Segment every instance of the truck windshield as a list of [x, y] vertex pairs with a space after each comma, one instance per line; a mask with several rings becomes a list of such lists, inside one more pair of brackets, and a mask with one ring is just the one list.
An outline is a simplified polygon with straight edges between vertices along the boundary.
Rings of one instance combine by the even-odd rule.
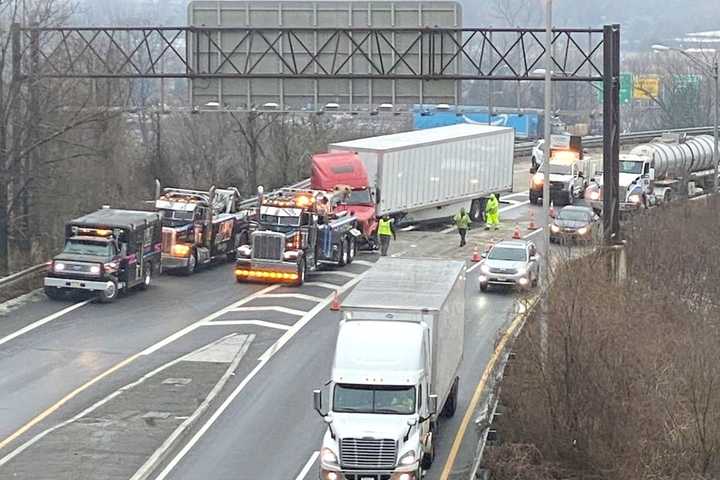
[[522, 248], [494, 247], [488, 255], [488, 259], [493, 260], [518, 261], [527, 261], [526, 249]]
[[558, 218], [562, 220], [574, 221], [583, 222], [590, 222], [590, 216], [588, 212], [576, 210], [563, 209], [558, 213]]
[[170, 222], [189, 222], [193, 221], [194, 211], [175, 210], [167, 209], [160, 209], [162, 216], [163, 220], [166, 220]]
[[111, 243], [104, 241], [81, 240], [71, 239], [66, 241], [63, 253], [95, 256], [109, 258], [113, 257], [115, 253]]
[[262, 214], [261, 217], [261, 222], [268, 225], [300, 226], [300, 216], [278, 216], [274, 215]]
[[351, 205], [358, 205], [371, 204], [372, 201], [369, 190], [356, 190], [352, 191], [348, 198], [344, 203]]
[[622, 173], [638, 174], [642, 174], [643, 162], [633, 161], [619, 161], [619, 171]]
[[339, 412], [397, 414], [411, 414], [415, 412], [415, 387], [366, 385], [336, 385], [334, 392], [334, 411]]

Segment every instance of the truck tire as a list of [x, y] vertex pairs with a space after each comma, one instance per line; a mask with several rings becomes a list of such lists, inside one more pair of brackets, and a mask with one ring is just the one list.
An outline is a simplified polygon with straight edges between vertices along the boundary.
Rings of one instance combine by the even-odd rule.
[[65, 298], [65, 292], [61, 288], [45, 286], [44, 291], [47, 297], [53, 300], [61, 300]]
[[423, 452], [423, 455], [421, 459], [420, 465], [423, 470], [429, 470], [432, 465], [434, 461], [435, 455], [435, 447], [434, 444], [430, 452]]
[[152, 270], [153, 266], [151, 262], [148, 262], [143, 269], [143, 280], [138, 286], [139, 289], [145, 291], [150, 287], [152, 276]]
[[117, 298], [119, 294], [119, 290], [116, 280], [110, 280], [109, 285], [106, 289], [98, 293], [97, 299], [99, 303], [110, 303], [114, 302]]
[[484, 220], [482, 215], [484, 208], [484, 201], [480, 199], [476, 199], [471, 202], [471, 205], [469, 214], [470, 218], [473, 223], [480, 223]]
[[667, 190], [666, 190], [663, 196], [663, 203], [670, 203], [672, 200], [672, 195], [669, 189]]
[[300, 258], [298, 262], [297, 269], [298, 279], [294, 282], [293, 286], [302, 286], [305, 280], [306, 270], [306, 262], [304, 258]]
[[348, 252], [346, 246], [346, 240], [344, 240], [339, 243], [338, 248], [338, 256], [337, 265], [339, 266], [343, 266], [347, 264], [347, 258]]
[[185, 275], [191, 275], [196, 271], [197, 267], [197, 258], [194, 252], [192, 252], [188, 260], [188, 264], [183, 268], [182, 273]]
[[350, 237], [347, 241], [348, 260], [347, 263], [348, 265], [352, 263], [355, 257], [356, 253], [356, 242], [354, 238]]
[[459, 377], [456, 377], [447, 400], [440, 413], [440, 416], [448, 418], [453, 416], [455, 413], [457, 405], [457, 397], [459, 385]]

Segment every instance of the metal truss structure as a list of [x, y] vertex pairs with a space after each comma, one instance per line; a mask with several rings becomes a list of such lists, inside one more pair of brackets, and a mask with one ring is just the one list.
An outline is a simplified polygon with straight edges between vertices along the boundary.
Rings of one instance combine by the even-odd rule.
[[[201, 27], [83, 27], [28, 28], [14, 23], [12, 27], [13, 75], [20, 79], [65, 78], [161, 78], [258, 80], [279, 79], [308, 79], [316, 81], [346, 79], [416, 81], [431, 85], [435, 81], [487, 80], [542, 81], [545, 73], [538, 70], [545, 53], [541, 29], [507, 28], [379, 28]], [[554, 29], [552, 37], [553, 81], [603, 82], [604, 108], [604, 232], [607, 245], [619, 241], [618, 165], [619, 143], [619, 25], [608, 25], [600, 29]]]

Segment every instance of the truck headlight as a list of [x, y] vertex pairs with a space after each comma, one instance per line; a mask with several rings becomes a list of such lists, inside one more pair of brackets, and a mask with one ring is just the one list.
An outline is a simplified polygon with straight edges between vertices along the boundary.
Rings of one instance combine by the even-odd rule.
[[250, 246], [248, 245], [241, 245], [237, 250], [237, 251], [241, 256], [246, 257], [250, 257], [252, 251]]
[[550, 227], [551, 231], [555, 233], [559, 233], [560, 231], [560, 226], [559, 228], [556, 224], [552, 224]]
[[189, 256], [191, 249], [191, 247], [187, 245], [181, 244], [177, 244], [172, 247], [172, 255], [174, 256], [185, 257]]
[[628, 199], [629, 202], [639, 204], [640, 202], [640, 196], [637, 194], [633, 194], [629, 196]]
[[326, 464], [337, 465], [338, 461], [337, 456], [331, 449], [327, 448], [323, 448], [321, 452], [320, 456], [322, 463]]
[[578, 229], [577, 232], [580, 235], [585, 235], [588, 231], [588, 227], [582, 227]]
[[417, 459], [414, 451], [409, 451], [401, 457], [399, 461], [399, 465], [404, 466], [412, 465], [412, 464], [416, 463]]
[[101, 269], [100, 265], [93, 265], [89, 267], [89, 272], [94, 275], [99, 275], [101, 271]]
[[296, 251], [287, 251], [283, 253], [283, 260], [293, 260], [297, 259], [298, 255], [298, 252]]
[[53, 264], [53, 268], [55, 272], [61, 272], [65, 270], [65, 264], [61, 262], [56, 262]]

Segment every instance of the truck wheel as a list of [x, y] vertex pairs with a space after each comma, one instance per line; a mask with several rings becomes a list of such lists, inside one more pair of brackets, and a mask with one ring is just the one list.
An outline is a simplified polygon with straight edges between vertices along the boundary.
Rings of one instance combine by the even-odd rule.
[[354, 238], [348, 238], [347, 248], [348, 254], [348, 259], [347, 263], [348, 265], [352, 263], [355, 257], [356, 253], [356, 242]]
[[338, 266], [343, 266], [347, 264], [348, 248], [347, 250], [346, 240], [342, 240], [338, 246], [339, 251], [338, 252], [338, 260], [337, 262]]
[[469, 214], [470, 218], [473, 223], [478, 223], [482, 222], [482, 217], [483, 207], [481, 199], [476, 199], [472, 201]]
[[193, 251], [190, 256], [188, 260], [188, 264], [184, 267], [183, 272], [186, 275], [190, 275], [194, 273], [196, 271], [197, 267], [197, 259]]
[[479, 287], [481, 292], [487, 292], [488, 288], [488, 284], [484, 283], [481, 283]]
[[453, 416], [456, 410], [457, 404], [457, 397], [459, 385], [459, 377], [456, 377], [447, 400], [440, 414], [442, 416], [448, 418]]
[[152, 276], [152, 263], [147, 263], [143, 270], [143, 281], [137, 286], [141, 290], [146, 290], [150, 287]]
[[107, 287], [99, 293], [97, 298], [100, 303], [111, 303], [116, 300], [119, 294], [118, 286], [116, 281], [110, 280]]
[[305, 280], [306, 270], [306, 262], [304, 258], [301, 258], [298, 263], [297, 268], [297, 273], [298, 277], [294, 284], [296, 286], [302, 286]]
[[65, 298], [65, 293], [61, 288], [53, 287], [46, 286], [45, 288], [44, 286], [44, 292], [48, 298], [49, 298], [53, 300], [61, 300]]
[[663, 196], [663, 203], [670, 203], [672, 199], [672, 196], [670, 190], [666, 190], [666, 191]]
[[424, 452], [421, 461], [420, 465], [423, 470], [429, 470], [431, 466], [434, 461], [435, 453], [435, 449], [434, 444], [430, 452]]

